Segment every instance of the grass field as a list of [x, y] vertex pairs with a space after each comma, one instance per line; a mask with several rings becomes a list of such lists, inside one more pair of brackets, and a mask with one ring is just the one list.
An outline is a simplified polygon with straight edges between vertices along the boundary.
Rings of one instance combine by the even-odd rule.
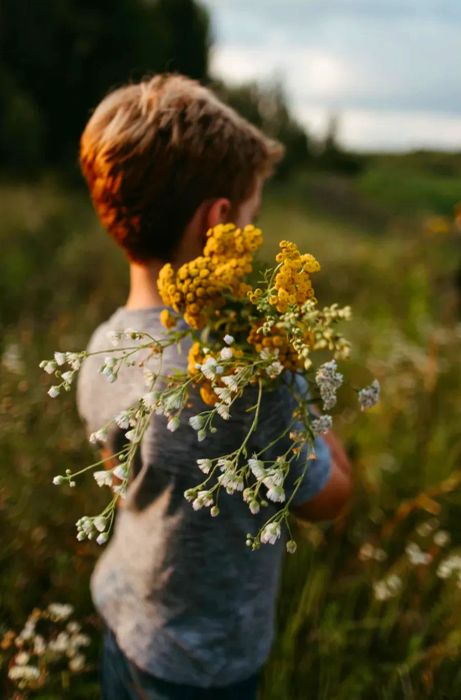
[[[461, 554], [461, 442], [459, 357], [461, 341], [461, 230], [452, 222], [454, 205], [461, 200], [461, 157], [423, 154], [405, 157], [374, 157], [365, 171], [354, 179], [310, 172], [287, 185], [269, 188], [260, 223], [265, 233], [265, 257], [270, 256], [281, 238], [293, 239], [320, 260], [322, 267], [315, 284], [320, 303], [352, 304], [353, 318], [348, 330], [355, 349], [346, 371], [353, 385], [362, 386], [376, 375], [382, 384], [382, 403], [366, 415], [350, 409], [352, 389], [343, 391], [344, 407], [338, 406], [336, 426], [353, 460], [356, 485], [351, 511], [338, 523], [299, 527], [300, 550], [286, 561], [279, 603], [277, 640], [263, 679], [260, 700], [328, 700], [454, 698], [461, 695], [461, 577], [455, 556]], [[98, 623], [89, 598], [88, 579], [98, 553], [97, 545], [75, 541], [74, 520], [103, 497], [91, 482], [71, 491], [56, 490], [50, 480], [67, 465], [86, 465], [92, 455], [77, 417], [72, 394], [54, 402], [46, 396], [49, 381], [37, 364], [56, 350], [83, 349], [93, 328], [126, 300], [127, 276], [124, 260], [99, 228], [85, 193], [65, 189], [56, 176], [45, 176], [37, 183], [0, 184], [0, 243], [2, 252], [0, 282], [1, 370], [0, 429], [0, 523], [3, 545], [1, 551], [0, 632], [21, 629], [30, 611], [54, 601], [70, 603], [94, 640], [88, 652], [89, 671], [72, 676], [57, 669], [45, 687], [31, 696], [44, 700], [97, 698]], [[434, 216], [445, 217], [446, 233], [434, 233]], [[449, 558], [453, 575], [442, 578], [447, 568], [439, 565]], [[4, 697], [13, 697], [11, 686], [4, 680]], [[2, 650], [5, 668], [10, 651]]]

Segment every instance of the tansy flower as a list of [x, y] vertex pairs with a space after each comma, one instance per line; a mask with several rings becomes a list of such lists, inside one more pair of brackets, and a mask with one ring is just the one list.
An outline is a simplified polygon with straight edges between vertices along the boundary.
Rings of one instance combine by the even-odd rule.
[[160, 316], [160, 321], [165, 328], [169, 330], [170, 329], [176, 326], [177, 321], [176, 320], [167, 309], [165, 309], [161, 311]]
[[234, 224], [221, 224], [210, 229], [207, 233], [207, 242], [202, 256], [184, 264], [175, 272], [172, 266], [168, 263], [161, 269], [158, 280], [158, 288], [163, 301], [177, 312], [183, 313], [185, 321], [193, 328], [199, 329], [205, 326], [212, 312], [220, 309], [225, 303], [224, 295], [227, 293], [238, 299], [245, 298], [250, 288], [242, 279], [251, 272], [253, 254], [262, 243], [262, 232], [250, 224], [243, 229], [236, 228]]
[[276, 257], [276, 261], [281, 264], [275, 277], [275, 284], [268, 302], [275, 305], [280, 314], [287, 311], [290, 305], [296, 305], [300, 306], [309, 298], [315, 299], [314, 292], [309, 274], [320, 270], [320, 264], [312, 254], [301, 254], [294, 243], [286, 241], [280, 241], [280, 251]]
[[[294, 371], [304, 368], [304, 360], [293, 347], [284, 328], [278, 328], [276, 324], [272, 328], [269, 334], [265, 335], [259, 330], [260, 326], [257, 324], [252, 326], [250, 333], [247, 338], [248, 343], [253, 346], [258, 353], [266, 349], [271, 352], [278, 351], [277, 360], [287, 369]], [[304, 336], [304, 341], [306, 345], [313, 345], [313, 337], [311, 333], [305, 331]]]

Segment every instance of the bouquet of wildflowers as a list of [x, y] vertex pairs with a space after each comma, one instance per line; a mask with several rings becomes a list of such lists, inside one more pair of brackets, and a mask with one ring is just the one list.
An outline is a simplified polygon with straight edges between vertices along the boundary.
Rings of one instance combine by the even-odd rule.
[[[257, 513], [271, 501], [281, 505], [255, 534], [247, 536], [247, 544], [254, 549], [279, 539], [282, 525], [289, 527], [289, 506], [304, 475], [297, 478], [288, 496], [284, 485], [292, 464], [307, 443], [313, 456], [314, 438], [332, 427], [330, 411], [336, 403], [336, 392], [344, 381], [336, 363], [349, 357], [350, 345], [338, 328], [338, 323], [351, 319], [350, 307], [319, 307], [311, 279], [321, 266], [311, 254], [300, 252], [294, 243], [282, 240], [274, 265], [263, 271], [257, 284], [250, 283], [255, 253], [262, 243], [262, 231], [251, 225], [241, 229], [230, 223], [209, 229], [203, 255], [175, 269], [170, 263], [163, 266], [158, 279], [158, 288], [165, 305], [160, 317], [166, 332], [156, 339], [142, 329], [130, 329], [110, 335], [111, 347], [105, 352], [100, 370], [110, 383], [116, 380], [122, 365], [143, 367], [146, 391], [135, 404], [112, 418], [118, 427], [125, 430], [126, 444], [116, 455], [117, 467], [100, 470], [103, 460], [73, 473], [69, 470], [54, 478], [54, 483], [75, 486], [75, 477], [92, 468], [97, 484], [111, 487], [112, 499], [100, 515], [82, 517], [77, 523], [77, 539], [95, 539], [101, 544], [108, 540], [117, 500], [125, 495], [133, 460], [154, 413], [164, 415], [168, 430], [174, 431], [180, 426], [182, 414], [194, 392], [200, 393], [204, 409], [188, 419], [200, 442], [217, 431], [220, 420], [229, 421], [235, 403], [250, 386], [256, 390], [256, 400], [249, 410], [252, 416], [247, 434], [233, 452], [214, 458], [199, 459], [197, 466], [204, 474], [201, 483], [185, 491], [184, 496], [195, 510], [209, 508], [211, 516], [219, 516], [219, 498], [222, 490], [242, 498], [252, 513]], [[273, 459], [267, 459], [267, 445], [255, 454], [249, 451], [249, 440], [258, 428], [263, 393], [278, 387], [288, 376], [301, 375], [311, 388], [310, 395], [297, 391], [295, 382], [288, 383], [295, 397], [292, 424], [271, 442], [271, 448], [289, 434], [290, 446]], [[88, 352], [56, 352], [54, 359], [42, 362], [41, 367], [59, 380], [48, 392], [52, 398], [69, 389]], [[162, 356], [167, 347], [179, 343], [186, 337], [191, 339], [187, 369], [163, 375]], [[379, 383], [375, 379], [372, 384], [356, 392], [362, 409], [372, 407], [379, 399]], [[110, 428], [109, 423], [89, 437], [93, 443], [105, 442]], [[316, 366], [315, 359], [320, 350], [331, 358]], [[289, 538], [286, 549], [293, 552], [297, 545]], [[318, 410], [312, 413], [311, 404], [318, 404]]]

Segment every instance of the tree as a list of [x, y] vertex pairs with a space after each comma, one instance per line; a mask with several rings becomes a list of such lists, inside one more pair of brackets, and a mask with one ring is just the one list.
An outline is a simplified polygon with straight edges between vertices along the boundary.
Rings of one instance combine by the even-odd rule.
[[0, 106], [6, 106], [7, 118], [0, 119], [0, 154], [10, 154], [12, 142], [18, 138], [18, 124], [11, 123], [16, 119], [24, 125], [20, 133], [29, 134], [27, 148], [23, 149], [22, 162], [35, 163], [39, 154], [45, 164], [75, 163], [79, 137], [91, 110], [110, 89], [154, 72], [177, 70], [198, 79], [207, 79], [210, 32], [208, 14], [195, 0], [19, 0], [2, 0], [0, 19]]

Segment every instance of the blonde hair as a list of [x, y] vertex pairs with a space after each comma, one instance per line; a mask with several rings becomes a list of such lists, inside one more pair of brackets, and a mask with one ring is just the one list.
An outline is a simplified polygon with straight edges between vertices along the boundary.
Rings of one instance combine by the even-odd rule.
[[96, 210], [102, 224], [133, 261], [144, 262], [154, 258], [170, 260], [187, 224], [203, 201], [224, 196], [230, 200], [234, 211], [254, 190], [257, 176], [268, 177], [272, 172], [274, 164], [282, 158], [285, 149], [280, 143], [268, 137], [216, 97], [213, 92], [196, 81], [178, 74], [164, 73], [118, 89], [106, 96], [92, 114], [81, 137], [80, 148], [80, 163]]

